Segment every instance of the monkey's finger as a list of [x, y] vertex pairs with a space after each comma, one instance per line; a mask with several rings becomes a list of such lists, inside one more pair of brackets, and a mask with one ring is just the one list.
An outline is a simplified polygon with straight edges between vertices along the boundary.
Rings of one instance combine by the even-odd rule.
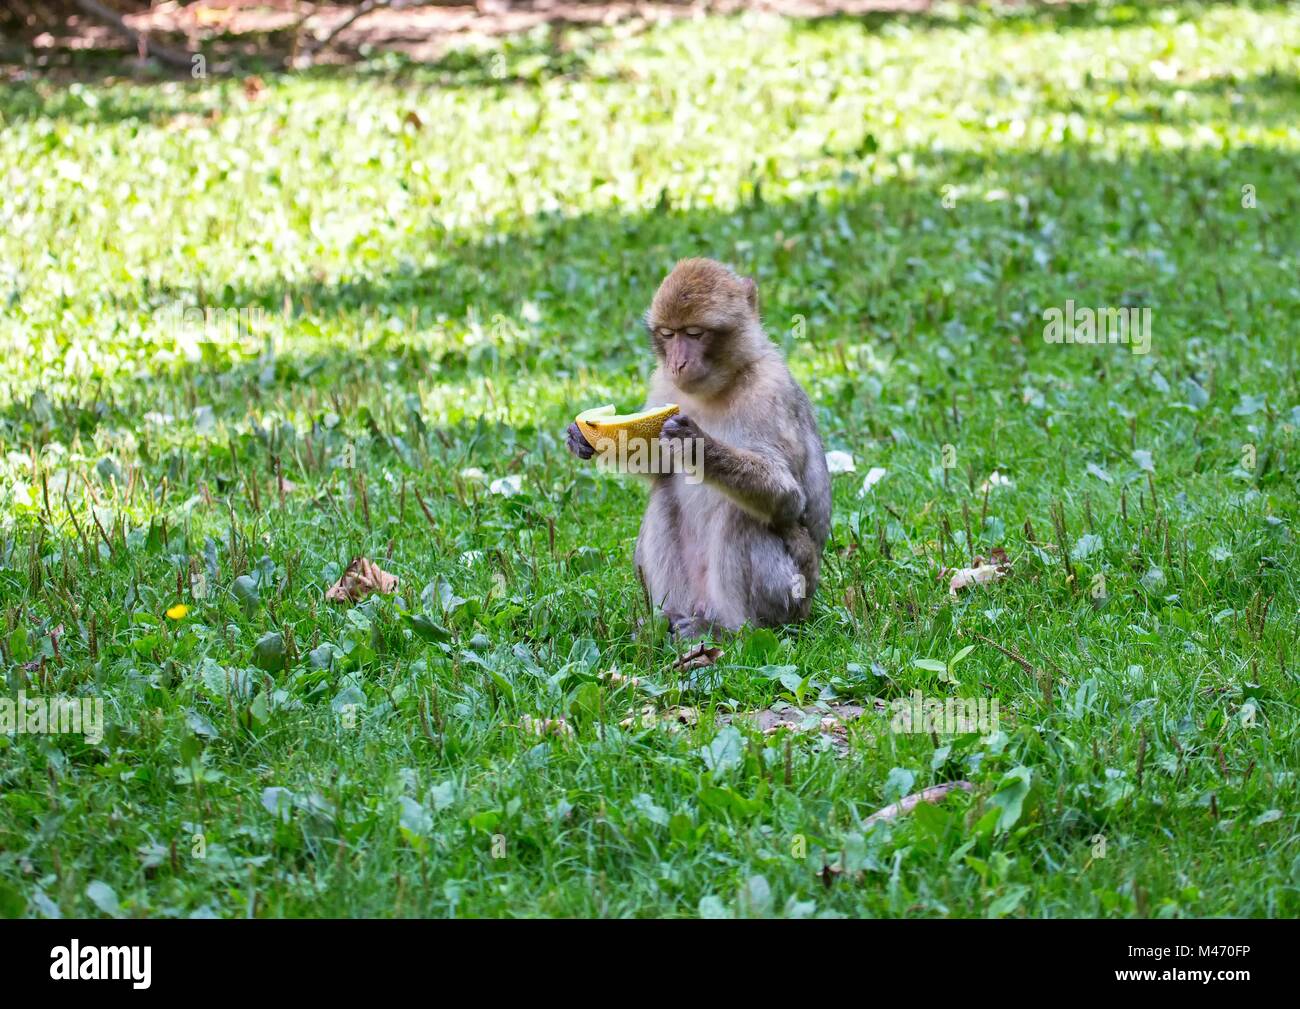
[[670, 418], [665, 424], [661, 434], [672, 438], [699, 437], [702, 433], [694, 421], [687, 417], [679, 415]]
[[594, 451], [589, 445], [584, 442], [577, 442], [571, 439], [567, 443], [568, 449], [575, 455], [584, 460], [588, 460], [594, 455]]
[[590, 459], [594, 454], [594, 450], [578, 427], [576, 423], [571, 423], [566, 432], [567, 437], [566, 443], [569, 450], [574, 454], [583, 459]]

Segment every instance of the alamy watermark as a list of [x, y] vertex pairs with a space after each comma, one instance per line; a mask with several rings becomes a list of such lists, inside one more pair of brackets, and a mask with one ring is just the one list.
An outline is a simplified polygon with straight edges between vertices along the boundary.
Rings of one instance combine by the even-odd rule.
[[1088, 307], [1077, 308], [1073, 299], [1066, 301], [1064, 309], [1055, 306], [1044, 310], [1042, 316], [1046, 323], [1043, 332], [1045, 342], [1052, 344], [1124, 344], [1129, 346], [1133, 354], [1144, 355], [1150, 352], [1152, 333], [1152, 308], [1099, 307], [1095, 309]]
[[271, 327], [273, 314], [259, 306], [224, 307], [187, 304], [175, 300], [156, 310], [153, 318], [158, 329], [174, 342], [176, 351], [195, 363], [202, 359], [204, 345], [237, 346], [247, 351], [258, 350], [267, 360], [275, 358], [274, 336]]
[[189, 305], [176, 301], [168, 304], [155, 313], [160, 327], [169, 332], [186, 334], [194, 338], [208, 340], [216, 339], [231, 342], [255, 337], [265, 329], [270, 314], [260, 306], [224, 307]]
[[672, 443], [666, 443], [657, 438], [649, 438], [640, 436], [629, 438], [626, 430], [619, 430], [616, 437], [606, 436], [598, 437], [593, 445], [597, 465], [602, 471], [646, 475], [665, 475], [681, 472], [687, 484], [700, 484], [703, 480], [704, 438], [683, 438]]
[[89, 744], [96, 745], [103, 740], [104, 710], [102, 698], [80, 697], [27, 697], [25, 690], [19, 690], [16, 699], [0, 696], [0, 734], [10, 735], [21, 734], [81, 734]]
[[48, 976], [53, 980], [123, 980], [132, 982], [132, 988], [138, 990], [148, 989], [151, 984], [151, 946], [114, 946], [82, 945], [74, 938], [68, 946], [55, 946], [50, 951], [51, 964]]
[[907, 698], [894, 698], [890, 703], [892, 714], [890, 729], [895, 734], [920, 733], [946, 735], [957, 735], [973, 733], [987, 735], [998, 730], [1000, 721], [998, 699], [949, 697], [943, 698], [925, 697], [920, 690], [913, 690]]

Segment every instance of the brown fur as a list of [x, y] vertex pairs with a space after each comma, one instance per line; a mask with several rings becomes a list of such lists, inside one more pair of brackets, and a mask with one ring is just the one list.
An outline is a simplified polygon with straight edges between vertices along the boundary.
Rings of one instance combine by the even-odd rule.
[[[652, 379], [648, 403], [678, 402], [682, 412], [666, 424], [662, 438], [670, 444], [685, 437], [703, 439], [703, 484], [690, 484], [679, 471], [655, 479], [636, 548], [636, 559], [654, 603], [662, 608], [677, 633], [693, 635], [714, 627], [734, 630], [744, 624], [773, 625], [806, 618], [819, 575], [820, 557], [830, 526], [830, 483], [811, 405], [760, 325], [756, 285], [710, 259], [681, 260], [656, 292], [646, 319], [661, 364]], [[693, 327], [706, 331], [690, 339], [682, 334]]]
[[709, 329], [729, 329], [743, 327], [748, 318], [757, 317], [757, 289], [753, 281], [738, 277], [731, 270], [712, 260], [699, 258], [680, 260], [662, 283], [654, 296], [647, 318], [656, 320], [658, 325], [673, 329], [696, 325]]

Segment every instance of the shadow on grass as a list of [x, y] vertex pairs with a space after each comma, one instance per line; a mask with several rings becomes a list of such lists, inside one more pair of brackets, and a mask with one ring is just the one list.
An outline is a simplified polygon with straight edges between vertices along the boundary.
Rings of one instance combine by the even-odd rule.
[[1139, 124], [1192, 127], [1211, 121], [1275, 128], [1292, 125], [1300, 111], [1300, 78], [1291, 73], [1273, 70], [1242, 78], [1227, 74], [1193, 82], [1164, 81], [1149, 77], [1138, 80], [1096, 80], [1092, 86], [1102, 93], [1110, 92], [1115, 98], [1110, 104], [1067, 98], [1053, 98], [1046, 101], [1046, 111], [1070, 114], [1082, 114], [1104, 125]]
[[[198, 402], [216, 402], [233, 415], [320, 391], [321, 405], [338, 386], [380, 403], [416, 386], [456, 389], [491, 378], [498, 388], [583, 380], [589, 369], [635, 385], [650, 363], [639, 318], [660, 278], [680, 256], [714, 255], [759, 278], [768, 332], [811, 365], [818, 355], [856, 354], [862, 346], [888, 361], [950, 354], [954, 383], [965, 380], [956, 362], [983, 357], [1008, 376], [1039, 367], [1103, 376], [1116, 358], [1062, 354], [1042, 341], [1041, 308], [1075, 298], [1080, 304], [1154, 306], [1167, 334], [1227, 333], [1258, 313], [1279, 313], [1277, 333], [1250, 334], [1253, 340], [1281, 339], [1290, 306], [1276, 286], [1270, 306], [1258, 306], [1258, 278], [1276, 273], [1278, 260], [1300, 255], [1300, 234], [1285, 225], [1300, 209], [1289, 151], [1160, 151], [1118, 160], [1095, 148], [1074, 148], [1047, 154], [918, 153], [913, 176], [874, 184], [862, 176], [805, 199], [774, 203], [755, 198], [731, 210], [614, 209], [574, 216], [537, 216], [481, 239], [431, 231], [411, 236], [404, 260], [379, 272], [325, 281], [273, 279], [261, 284], [206, 283], [207, 297], [195, 285], [165, 285], [118, 300], [125, 324], [176, 305], [232, 310], [256, 306], [272, 318], [292, 304], [292, 314], [274, 324], [284, 343], [273, 356], [247, 357], [219, 347], [208, 362], [159, 365], [107, 389], [87, 383], [38, 412], [25, 397], [0, 406], [0, 441], [38, 446], [60, 427], [89, 436], [102, 424], [131, 425], [151, 409], [183, 416]], [[1270, 207], [1244, 211], [1237, 192], [1244, 178], [1269, 195]], [[1144, 194], [1161, 193], [1161, 231], [1153, 234]], [[964, 195], [951, 211], [940, 204], [941, 185], [954, 185]], [[797, 342], [790, 334], [795, 318], [807, 319], [807, 336]], [[1156, 350], [1177, 361], [1183, 347], [1168, 342]], [[836, 395], [861, 395], [851, 382]]]

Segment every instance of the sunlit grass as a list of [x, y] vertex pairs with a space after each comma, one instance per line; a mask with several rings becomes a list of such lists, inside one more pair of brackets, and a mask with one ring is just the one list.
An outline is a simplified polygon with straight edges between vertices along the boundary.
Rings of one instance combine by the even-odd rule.
[[[0, 96], [0, 659], [9, 691], [103, 695], [105, 742], [0, 735], [0, 912], [91, 914], [87, 884], [108, 881], [130, 914], [673, 914], [741, 908], [738, 887], [762, 875], [779, 913], [1117, 915], [1296, 914], [1295, 467], [1300, 18], [1294, 5], [1135, 4], [997, 18], [983, 12], [800, 23], [759, 16], [532, 38], [423, 69], [381, 59], [348, 75], [271, 76], [255, 101], [236, 79], [142, 86], [19, 86]], [[834, 531], [811, 624], [731, 642], [715, 675], [682, 684], [660, 629], [648, 624], [630, 560], [644, 492], [580, 466], [563, 452], [562, 427], [584, 406], [640, 404], [650, 360], [639, 318], [659, 278], [679, 255], [723, 257], [759, 278], [765, 320], [814, 400], [827, 447], [854, 453], [857, 473], [836, 477]], [[860, 733], [842, 757], [816, 739], [744, 736], [735, 765], [713, 773], [699, 751], [718, 742], [718, 714], [793, 700], [787, 666], [805, 681], [803, 702], [956, 694], [1000, 699], [1003, 732], [991, 739]], [[1042, 309], [1065, 304], [1152, 307], [1152, 352], [1046, 345]], [[400, 577], [399, 597], [346, 610], [324, 603], [323, 590], [362, 553]], [[881, 831], [861, 822], [900, 791], [962, 776], [977, 790]], [[938, 572], [1000, 545], [1013, 557], [1011, 577], [955, 600]], [[654, 702], [698, 706], [700, 724], [677, 733], [618, 730], [628, 711]], [[574, 739], [538, 741], [520, 732], [524, 716], [568, 718]], [[245, 311], [248, 325], [178, 325], [183, 310]], [[260, 671], [253, 659], [268, 633], [282, 636], [286, 670]], [[645, 681], [641, 692], [613, 693], [595, 674], [614, 666]], [[415, 635], [404, 609], [448, 626], [446, 642]], [[974, 642], [949, 684], [916, 660], [946, 660]], [[1032, 788], [1010, 825], [987, 818], [1014, 805], [1020, 767]], [[265, 789], [290, 789], [294, 812], [282, 823]], [[519, 496], [491, 494], [492, 479], [520, 475]], [[226, 690], [222, 668], [247, 677], [248, 692]], [[870, 466], [888, 475], [860, 494]]]

